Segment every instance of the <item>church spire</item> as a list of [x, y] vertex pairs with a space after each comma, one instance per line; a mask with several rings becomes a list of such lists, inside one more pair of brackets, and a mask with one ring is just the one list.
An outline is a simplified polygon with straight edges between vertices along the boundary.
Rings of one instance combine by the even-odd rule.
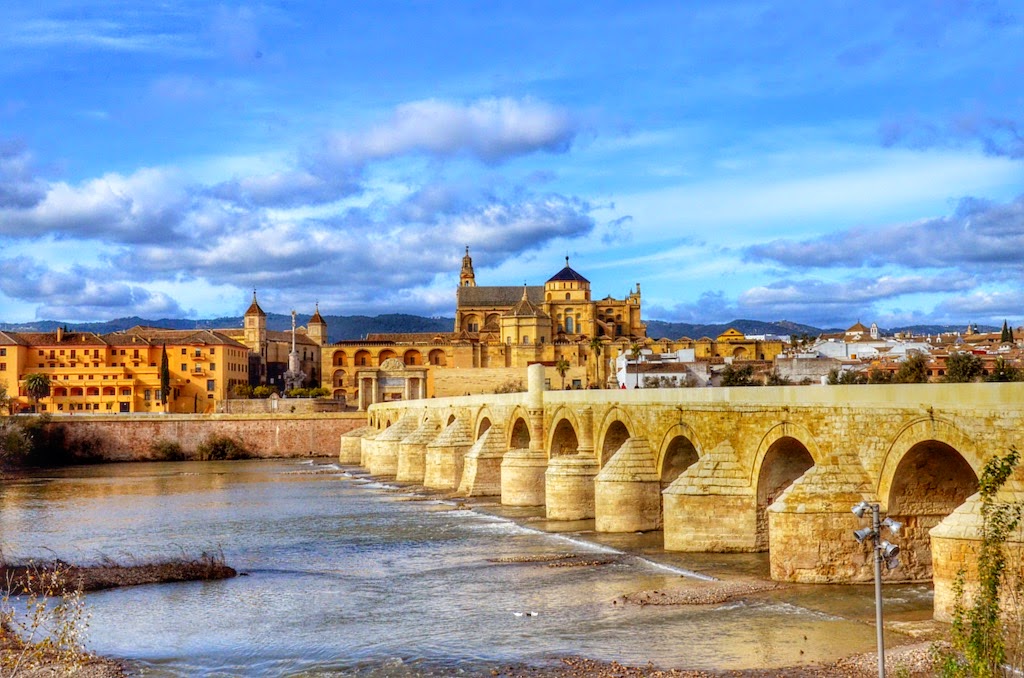
[[462, 268], [460, 274], [460, 286], [464, 287], [467, 286], [474, 287], [476, 286], [474, 270], [472, 263], [472, 259], [469, 253], [469, 246], [466, 245], [465, 255], [462, 260]]

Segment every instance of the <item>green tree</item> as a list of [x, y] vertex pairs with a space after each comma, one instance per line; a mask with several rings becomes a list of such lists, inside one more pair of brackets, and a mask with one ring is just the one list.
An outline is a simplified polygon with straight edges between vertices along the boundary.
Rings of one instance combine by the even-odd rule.
[[162, 348], [160, 371], [160, 393], [161, 401], [166, 410], [171, 389], [170, 384], [170, 374], [167, 350], [165, 343]]
[[871, 369], [868, 374], [868, 378], [867, 380], [869, 384], [883, 384], [892, 383], [893, 377], [893, 373], [887, 370], [875, 369]]
[[561, 387], [564, 391], [565, 385], [565, 378], [566, 374], [570, 368], [570, 363], [563, 357], [559, 357], [554, 366], [561, 379]]
[[599, 387], [602, 385], [601, 369], [602, 365], [601, 361], [601, 357], [603, 346], [600, 337], [593, 337], [589, 343], [590, 348], [594, 358], [594, 384]]
[[863, 384], [868, 382], [868, 376], [862, 372], [851, 370], [841, 370], [838, 368], [832, 368], [829, 372], [827, 378], [827, 383], [831, 385], [850, 385]]
[[972, 382], [982, 374], [983, 367], [981, 358], [969, 352], [956, 352], [949, 355], [946, 362], [946, 372], [944, 380], [950, 383], [963, 383]]
[[736, 367], [732, 365], [727, 365], [720, 374], [721, 378], [720, 384], [725, 387], [736, 386], [750, 386], [754, 384], [753, 379], [753, 365], [745, 365], [740, 367]]
[[51, 388], [51, 381], [49, 375], [42, 373], [34, 373], [27, 375], [25, 380], [26, 384], [26, 390], [35, 408], [38, 404], [38, 400], [49, 395]]
[[791, 379], [780, 374], [777, 369], [775, 369], [767, 375], [766, 384], [770, 386], [789, 385], [793, 383]]
[[1000, 343], [1013, 343], [1013, 336], [1012, 332], [1008, 326], [1007, 322], [1004, 318], [1004, 322], [1001, 334]]
[[906, 357], [893, 377], [893, 383], [927, 383], [928, 379], [927, 358], [922, 353], [912, 353]]
[[5, 384], [0, 384], [0, 412], [5, 412], [10, 413], [11, 398], [7, 392], [7, 388]]
[[1001, 356], [996, 359], [992, 372], [985, 378], [985, 381], [992, 382], [1012, 382], [1021, 381], [1024, 377], [1020, 369], [1006, 362], [1006, 360]]
[[[1020, 525], [1024, 505], [1019, 502], [1000, 501], [999, 492], [1013, 473], [1019, 461], [1019, 453], [1012, 447], [1005, 456], [994, 456], [984, 465], [979, 481], [979, 496], [981, 504], [982, 538], [977, 558], [976, 590], [968, 607], [964, 602], [965, 569], [960, 570], [955, 584], [956, 600], [951, 631], [952, 649], [939, 653], [939, 668], [942, 676], [990, 678], [997, 676], [1018, 674], [1003, 671], [1007, 661], [1007, 632], [1011, 630], [1004, 625], [1000, 602], [1007, 584], [1013, 586], [1020, 594], [1020, 572], [1007, 571], [1007, 541]], [[1011, 671], [1021, 666], [1010, 666]]]

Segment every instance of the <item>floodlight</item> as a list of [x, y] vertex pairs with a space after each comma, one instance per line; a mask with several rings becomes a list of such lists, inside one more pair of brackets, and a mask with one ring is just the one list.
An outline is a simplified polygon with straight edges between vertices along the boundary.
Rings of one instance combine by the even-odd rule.
[[870, 527], [866, 527], [854, 531], [854, 535], [859, 543], [863, 543], [865, 540], [873, 538], [876, 534], [875, 530]]
[[859, 518], [863, 518], [865, 513], [871, 510], [871, 506], [867, 501], [863, 501], [853, 507], [852, 508], [852, 512]]
[[885, 540], [882, 540], [878, 546], [881, 551], [884, 558], [895, 558], [899, 554], [901, 549], [898, 545], [892, 544]]
[[892, 534], [897, 535], [903, 526], [901, 522], [894, 520], [890, 517], [886, 517], [881, 523], [881, 526], [888, 528]]
[[898, 557], [885, 558], [887, 570], [891, 570], [896, 569], [900, 566], [900, 561]]

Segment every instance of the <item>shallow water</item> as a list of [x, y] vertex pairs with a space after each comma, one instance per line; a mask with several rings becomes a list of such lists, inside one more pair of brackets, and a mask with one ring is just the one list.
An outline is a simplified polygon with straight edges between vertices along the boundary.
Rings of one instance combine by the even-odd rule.
[[[657, 550], [650, 535], [607, 537], [569, 533], [551, 534], [488, 512], [457, 510], [444, 502], [410, 501], [406, 493], [330, 464], [295, 460], [271, 461], [117, 464], [41, 473], [0, 486], [0, 542], [7, 556], [59, 557], [74, 562], [145, 559], [216, 549], [246, 576], [224, 581], [143, 586], [88, 594], [93, 651], [130, 660], [148, 676], [327, 675], [406, 676], [477, 675], [511, 663], [549, 664], [565, 654], [667, 667], [718, 668], [772, 667], [833, 658], [874, 648], [874, 629], [861, 621], [872, 616], [870, 587], [796, 587], [785, 594], [714, 606], [638, 607], [611, 604], [617, 597], [635, 591], [679, 587], [681, 570], [741, 574], [764, 566], [763, 556], [688, 558], [660, 554], [656, 562], [625, 553]], [[601, 567], [552, 568], [545, 564], [497, 563], [492, 559], [565, 553], [613, 561]], [[931, 604], [927, 586], [887, 590], [912, 617]]]

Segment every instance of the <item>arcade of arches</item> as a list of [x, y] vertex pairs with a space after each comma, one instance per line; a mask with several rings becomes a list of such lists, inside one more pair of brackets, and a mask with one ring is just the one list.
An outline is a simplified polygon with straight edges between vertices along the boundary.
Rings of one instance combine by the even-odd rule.
[[[952, 585], [948, 559], [962, 557], [964, 540], [978, 539], [971, 496], [977, 491], [978, 473], [988, 454], [1024, 444], [1024, 384], [907, 385], [901, 386], [743, 389], [711, 393], [680, 390], [653, 390], [622, 395], [614, 391], [570, 393], [532, 388], [526, 393], [497, 396], [473, 396], [422, 403], [384, 402], [371, 407], [372, 434], [404, 416], [435, 417], [439, 422], [463, 420], [478, 440], [492, 424], [502, 436], [501, 448], [479, 459], [494, 459], [494, 474], [518, 474], [493, 486], [525, 488], [551, 511], [574, 507], [601, 525], [616, 524], [594, 514], [607, 505], [626, 512], [635, 504], [660, 507], [659, 521], [641, 529], [662, 529], [665, 549], [687, 551], [768, 551], [774, 579], [804, 582], [870, 581], [872, 574], [869, 548], [853, 539], [852, 532], [863, 525], [849, 509], [862, 500], [878, 502], [886, 513], [906, 526], [890, 540], [902, 547], [902, 567], [885, 575], [891, 581], [921, 581], [936, 577], [936, 596], [944, 610], [948, 601], [938, 593]], [[618, 458], [629, 451], [628, 473], [597, 492], [629, 492], [637, 501], [594, 502], [595, 482], [606, 467], [626, 468]], [[513, 504], [517, 498], [501, 495], [501, 502]], [[927, 412], [916, 403], [930, 402]]]

